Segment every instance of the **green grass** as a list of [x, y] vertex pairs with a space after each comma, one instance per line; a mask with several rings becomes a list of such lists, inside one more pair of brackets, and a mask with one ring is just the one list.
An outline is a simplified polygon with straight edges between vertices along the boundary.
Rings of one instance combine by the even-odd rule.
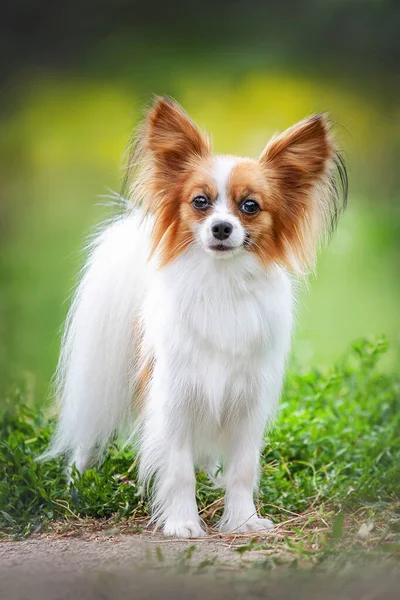
[[[269, 434], [262, 457], [262, 473], [258, 500], [262, 513], [272, 515], [279, 524], [277, 536], [288, 551], [307, 553], [314, 544], [323, 523], [325, 546], [341, 536], [343, 531], [343, 514], [350, 529], [358, 526], [363, 519], [383, 519], [379, 526], [385, 538], [385, 527], [399, 528], [395, 515], [399, 505], [400, 491], [400, 378], [380, 371], [379, 360], [388, 347], [384, 339], [354, 343], [346, 356], [332, 368], [299, 375], [292, 366], [289, 371], [277, 424]], [[35, 460], [47, 446], [53, 426], [40, 411], [31, 407], [21, 392], [17, 391], [6, 399], [6, 407], [0, 418], [0, 528], [5, 534], [19, 537], [43, 530], [61, 519], [66, 526], [86, 517], [98, 520], [111, 518], [113, 523], [126, 522], [125, 517], [147, 515], [148, 507], [136, 483], [136, 467], [133, 454], [128, 451], [122, 452], [113, 444], [101, 468], [76, 477], [71, 491], [66, 487], [61, 460], [38, 464]], [[212, 488], [204, 475], [198, 475], [197, 497], [200, 508], [209, 524], [215, 523], [221, 511], [221, 491]], [[398, 535], [389, 542], [398, 548]]]

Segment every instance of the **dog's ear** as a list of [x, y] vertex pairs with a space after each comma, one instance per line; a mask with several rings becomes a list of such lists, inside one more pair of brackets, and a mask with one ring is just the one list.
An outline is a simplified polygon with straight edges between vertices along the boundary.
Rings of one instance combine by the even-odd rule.
[[145, 127], [145, 146], [161, 173], [173, 176], [183, 170], [190, 161], [197, 157], [206, 157], [210, 152], [210, 142], [194, 122], [178, 104], [171, 100], [163, 97], [158, 97], [147, 116]]
[[275, 237], [283, 261], [296, 270], [301, 270], [308, 264], [313, 262], [316, 248], [318, 235], [336, 223], [338, 213], [341, 208], [335, 182], [335, 166], [338, 168], [344, 191], [347, 196], [347, 177], [343, 162], [337, 153], [334, 143], [329, 122], [325, 115], [315, 115], [293, 126], [270, 141], [260, 156], [259, 160], [267, 179], [271, 195]]

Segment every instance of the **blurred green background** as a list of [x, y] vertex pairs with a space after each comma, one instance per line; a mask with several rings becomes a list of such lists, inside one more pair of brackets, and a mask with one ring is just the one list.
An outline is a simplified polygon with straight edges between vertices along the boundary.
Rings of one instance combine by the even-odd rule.
[[83, 256], [80, 250], [95, 225], [114, 211], [104, 206], [106, 196], [121, 189], [125, 150], [133, 128], [154, 94], [169, 94], [178, 100], [194, 118], [212, 134], [216, 151], [256, 156], [273, 133], [314, 112], [328, 111], [337, 124], [337, 134], [348, 161], [350, 184], [349, 207], [330, 246], [320, 254], [317, 272], [300, 294], [293, 355], [300, 368], [327, 363], [340, 355], [354, 338], [383, 333], [389, 337], [390, 349], [385, 368], [396, 369], [400, 356], [400, 204], [399, 3], [390, 1], [364, 2], [352, 0], [284, 2], [239, 1], [170, 3], [128, 1], [51, 3], [19, 1], [10, 6], [0, 26], [1, 115], [0, 120], [0, 389], [6, 389], [11, 383], [27, 380], [39, 400], [44, 399], [56, 364], [60, 329]]

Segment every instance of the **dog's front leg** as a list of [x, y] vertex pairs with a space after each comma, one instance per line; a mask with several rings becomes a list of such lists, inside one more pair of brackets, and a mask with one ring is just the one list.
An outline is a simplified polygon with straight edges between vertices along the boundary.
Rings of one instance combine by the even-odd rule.
[[197, 538], [205, 535], [198, 512], [195, 493], [196, 483], [192, 450], [191, 429], [185, 418], [184, 402], [177, 397], [177, 391], [170, 386], [167, 378], [161, 376], [156, 372], [151, 386], [147, 405], [144, 411], [144, 422], [141, 443], [140, 479], [145, 482], [153, 481], [152, 500], [152, 520], [161, 526], [165, 535], [181, 538]]
[[271, 521], [258, 516], [253, 497], [254, 491], [257, 485], [259, 466], [259, 458], [262, 442], [262, 431], [259, 420], [254, 417], [250, 417], [232, 432], [227, 450], [225, 469], [225, 484], [226, 488], [224, 512], [220, 524], [220, 528], [222, 532], [243, 533], [272, 529], [273, 525]]

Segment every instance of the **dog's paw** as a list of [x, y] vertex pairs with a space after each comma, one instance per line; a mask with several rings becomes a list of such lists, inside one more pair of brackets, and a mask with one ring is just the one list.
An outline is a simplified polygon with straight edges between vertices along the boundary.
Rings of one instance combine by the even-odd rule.
[[163, 532], [165, 536], [178, 538], [198, 538], [206, 536], [206, 533], [197, 521], [171, 519], [170, 517], [165, 523], [163, 528]]
[[260, 533], [270, 531], [275, 527], [272, 521], [266, 518], [262, 518], [254, 516], [249, 518], [246, 520], [233, 520], [231, 519], [221, 523], [220, 531], [224, 533], [243, 533], [258, 532]]

